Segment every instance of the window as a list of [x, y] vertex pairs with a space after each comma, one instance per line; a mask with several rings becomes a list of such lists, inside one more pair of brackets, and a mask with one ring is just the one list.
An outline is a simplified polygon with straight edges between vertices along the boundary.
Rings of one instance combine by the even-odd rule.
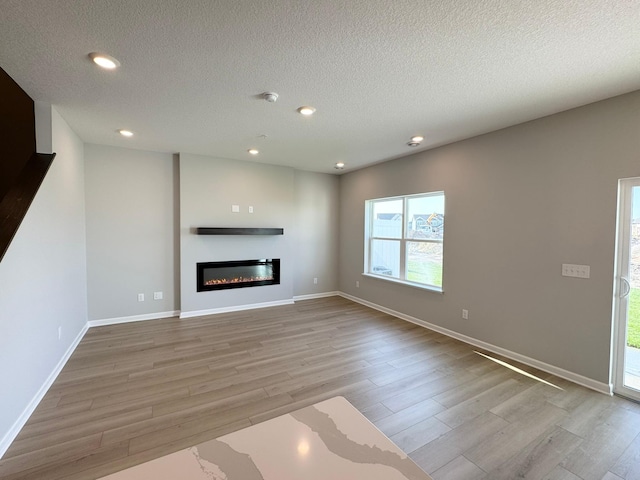
[[442, 291], [442, 280], [445, 192], [434, 192], [407, 196], [367, 200], [365, 206], [365, 274], [400, 282]]

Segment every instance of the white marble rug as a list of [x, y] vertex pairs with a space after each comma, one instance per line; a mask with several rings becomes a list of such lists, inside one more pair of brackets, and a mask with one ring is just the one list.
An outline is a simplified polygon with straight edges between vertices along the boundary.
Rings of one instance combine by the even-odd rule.
[[140, 480], [144, 479], [165, 480], [298, 480], [432, 480], [409, 457], [386, 437], [343, 397], [336, 397], [302, 409], [142, 464], [105, 477], [101, 480]]

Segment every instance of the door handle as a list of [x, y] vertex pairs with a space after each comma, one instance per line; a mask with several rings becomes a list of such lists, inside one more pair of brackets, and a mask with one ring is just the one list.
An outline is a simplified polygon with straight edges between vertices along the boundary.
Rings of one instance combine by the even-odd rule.
[[621, 278], [621, 285], [625, 286], [626, 288], [623, 293], [620, 294], [620, 298], [624, 298], [628, 296], [630, 292], [631, 287], [629, 282], [626, 278], [622, 277]]

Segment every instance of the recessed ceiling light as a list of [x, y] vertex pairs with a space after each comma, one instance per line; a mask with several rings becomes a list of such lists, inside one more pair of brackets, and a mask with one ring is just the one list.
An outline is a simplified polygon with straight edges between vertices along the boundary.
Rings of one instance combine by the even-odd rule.
[[424, 139], [424, 137], [419, 135], [411, 138], [411, 142], [421, 143]]
[[298, 112], [303, 115], [308, 116], [309, 116], [315, 113], [316, 111], [317, 110], [313, 107], [307, 106], [303, 106], [298, 108]]
[[258, 150], [254, 148], [250, 149], [249, 148], [248, 153], [250, 153], [252, 155], [257, 155], [259, 154], [259, 150]]
[[117, 131], [123, 136], [126, 137], [131, 137], [134, 135], [132, 131], [124, 129], [121, 129]]
[[344, 169], [345, 165], [344, 162], [339, 162], [337, 163], [336, 163], [334, 168], [337, 169]]
[[406, 144], [411, 147], [416, 147], [420, 145], [420, 143], [419, 142], [415, 142], [411, 141]]
[[92, 60], [95, 63], [99, 66], [105, 69], [110, 69], [108, 70], [114, 69], [120, 66], [120, 62], [113, 57], [106, 54], [95, 52], [93, 52], [88, 55]]

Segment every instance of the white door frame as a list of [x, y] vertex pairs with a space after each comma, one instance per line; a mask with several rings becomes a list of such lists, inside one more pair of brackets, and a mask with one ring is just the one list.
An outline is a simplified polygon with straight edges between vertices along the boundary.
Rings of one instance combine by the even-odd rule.
[[631, 234], [632, 198], [632, 188], [640, 185], [640, 177], [620, 179], [618, 185], [618, 210], [616, 228], [615, 270], [614, 269], [612, 340], [612, 372], [614, 393], [640, 401], [640, 392], [634, 389], [628, 388], [624, 385], [624, 371], [625, 361], [627, 317], [629, 296], [629, 259], [630, 248], [629, 241]]

